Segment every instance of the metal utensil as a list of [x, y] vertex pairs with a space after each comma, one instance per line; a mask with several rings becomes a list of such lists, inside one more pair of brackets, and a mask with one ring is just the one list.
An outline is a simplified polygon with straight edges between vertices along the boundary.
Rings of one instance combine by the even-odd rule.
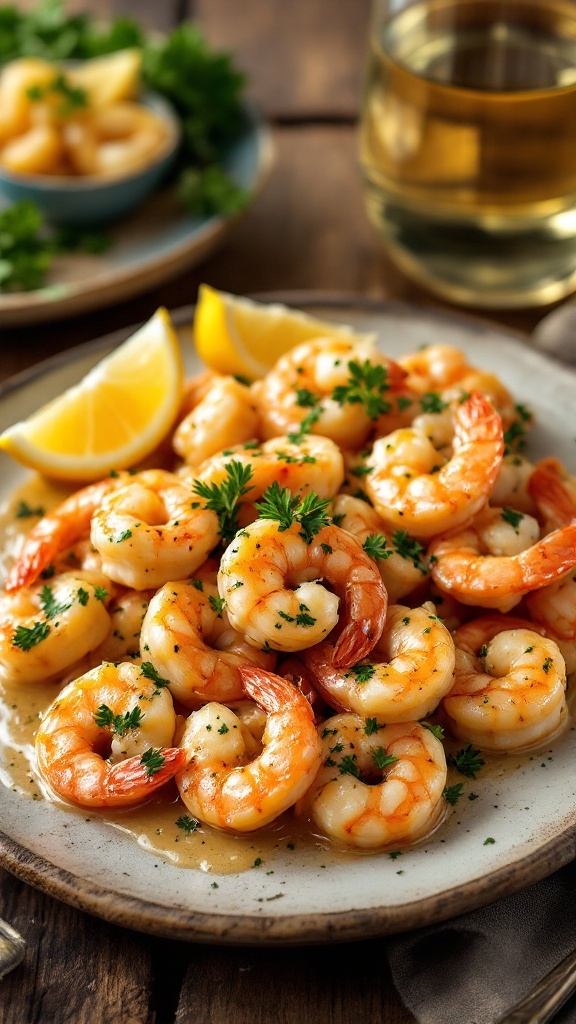
[[26, 948], [26, 943], [22, 936], [4, 920], [0, 918], [0, 980], [23, 960]]
[[532, 333], [531, 338], [532, 344], [541, 351], [566, 364], [576, 364], [576, 300], [571, 300], [543, 317]]
[[502, 1017], [496, 1024], [548, 1024], [576, 990], [576, 951], [573, 951], [559, 964], [554, 968], [534, 987], [532, 991]]

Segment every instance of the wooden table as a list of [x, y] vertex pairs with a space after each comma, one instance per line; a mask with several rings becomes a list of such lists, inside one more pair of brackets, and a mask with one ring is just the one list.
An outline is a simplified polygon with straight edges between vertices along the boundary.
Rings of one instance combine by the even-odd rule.
[[[272, 121], [277, 161], [265, 193], [222, 249], [200, 267], [139, 298], [65, 322], [27, 328], [0, 330], [0, 379], [63, 349], [148, 317], [161, 302], [171, 308], [194, 302], [200, 281], [240, 294], [289, 289], [310, 289], [442, 305], [406, 279], [388, 259], [363, 211], [356, 153], [356, 126], [370, 0], [247, 0], [240, 6], [237, 0], [127, 0], [91, 2], [91, 11], [137, 13], [148, 25], [166, 29], [184, 16], [195, 17], [213, 46], [234, 51], [238, 65], [249, 73], [250, 93]], [[114, 927], [46, 897], [0, 870], [0, 912], [22, 932], [28, 943], [26, 962], [0, 985], [0, 1024], [116, 1024], [230, 1024], [315, 1021], [319, 1024], [343, 1024], [364, 1020], [390, 1024], [409, 1024], [415, 1019], [404, 1009], [390, 981], [383, 940], [312, 949], [240, 949], [189, 945], [150, 937]], [[495, 314], [496, 321], [530, 331], [546, 310]]]

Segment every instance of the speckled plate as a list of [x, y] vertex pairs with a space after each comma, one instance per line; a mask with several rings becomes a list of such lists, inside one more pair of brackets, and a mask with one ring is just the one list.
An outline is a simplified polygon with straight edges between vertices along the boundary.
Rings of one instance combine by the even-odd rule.
[[[266, 865], [242, 873], [214, 876], [199, 870], [184, 870], [145, 851], [126, 835], [102, 822], [89, 822], [50, 803], [33, 801], [7, 789], [1, 792], [0, 863], [22, 879], [67, 902], [116, 923], [170, 937], [213, 943], [257, 944], [323, 942], [380, 935], [428, 924], [478, 907], [537, 881], [576, 855], [576, 730], [572, 730], [530, 757], [505, 758], [484, 768], [474, 782], [462, 778], [464, 794], [434, 836], [398, 857], [383, 854], [356, 858], [313, 846], [278, 850]], [[377, 331], [384, 350], [393, 355], [440, 340], [461, 346], [475, 363], [497, 372], [519, 400], [532, 408], [538, 420], [529, 451], [534, 457], [554, 452], [575, 471], [574, 434], [567, 426], [569, 412], [576, 398], [576, 376], [570, 371], [552, 364], [513, 334], [474, 319], [393, 304], [317, 301], [301, 294], [297, 303], [325, 318], [349, 323], [361, 330]], [[0, 429], [76, 381], [104, 352], [127, 336], [125, 331], [52, 360], [8, 384], [0, 397]], [[26, 473], [2, 455], [0, 463], [2, 497], [22, 481]], [[187, 367], [192, 373], [197, 367], [190, 343], [190, 310], [177, 312]]]
[[[178, 202], [172, 187], [159, 188], [132, 214], [106, 229], [113, 243], [108, 251], [100, 255], [75, 252], [55, 259], [45, 285], [36, 291], [0, 294], [0, 328], [35, 323], [70, 316], [122, 300], [156, 286], [207, 257], [225, 237], [239, 218], [218, 216], [200, 218], [189, 215]], [[270, 172], [273, 158], [271, 135], [267, 125], [252, 106], [246, 106], [246, 129], [228, 151], [225, 163], [228, 172], [237, 185], [248, 190], [254, 200], [261, 190]], [[8, 202], [0, 195], [0, 209]]]

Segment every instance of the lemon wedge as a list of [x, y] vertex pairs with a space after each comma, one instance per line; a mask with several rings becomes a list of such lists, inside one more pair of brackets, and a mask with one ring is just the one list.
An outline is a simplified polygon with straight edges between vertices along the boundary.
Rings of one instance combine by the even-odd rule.
[[89, 59], [68, 70], [66, 75], [71, 85], [85, 89], [88, 95], [89, 105], [93, 108], [100, 108], [115, 103], [136, 98], [139, 91], [142, 60], [142, 51], [137, 48], [129, 48]]
[[281, 304], [267, 304], [232, 295], [204, 284], [200, 286], [194, 321], [194, 338], [197, 351], [203, 362], [216, 373], [241, 375], [253, 379], [264, 376], [281, 355], [302, 342], [323, 336], [359, 338], [349, 327], [321, 320]]
[[87, 481], [103, 477], [113, 469], [130, 467], [154, 450], [170, 429], [178, 411], [182, 390], [183, 372], [178, 340], [167, 310], [159, 309], [150, 320], [118, 348], [92, 368], [79, 384], [72, 387], [33, 414], [29, 418], [10, 427], [0, 435], [0, 447], [21, 463], [53, 478]]

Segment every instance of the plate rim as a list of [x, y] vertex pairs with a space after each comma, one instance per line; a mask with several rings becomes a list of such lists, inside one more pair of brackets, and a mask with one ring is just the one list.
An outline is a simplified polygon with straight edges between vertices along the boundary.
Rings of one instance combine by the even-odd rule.
[[[32, 851], [0, 831], [0, 865], [21, 880], [70, 905], [112, 923], [146, 933], [191, 942], [250, 946], [271, 945], [307, 945], [372, 938], [416, 929], [466, 913], [525, 888], [555, 872], [576, 857], [576, 818], [559, 833], [517, 861], [504, 865], [477, 878], [432, 895], [397, 905], [384, 905], [356, 910], [316, 912], [312, 915], [295, 913], [279, 917], [260, 915], [192, 911], [109, 890], [59, 866]], [[359, 309], [373, 313], [423, 317], [458, 325], [480, 332], [493, 331], [519, 344], [528, 340], [527, 334], [474, 315], [400, 301], [313, 291], [277, 291], [252, 294], [254, 299], [313, 309]], [[59, 353], [7, 379], [0, 386], [0, 399], [67, 363], [118, 345], [138, 327], [132, 324]], [[192, 322], [194, 306], [189, 304], [169, 312], [177, 327]], [[559, 368], [555, 362], [534, 348], [530, 350], [542, 363]], [[576, 381], [576, 370], [562, 366], [562, 370]]]

